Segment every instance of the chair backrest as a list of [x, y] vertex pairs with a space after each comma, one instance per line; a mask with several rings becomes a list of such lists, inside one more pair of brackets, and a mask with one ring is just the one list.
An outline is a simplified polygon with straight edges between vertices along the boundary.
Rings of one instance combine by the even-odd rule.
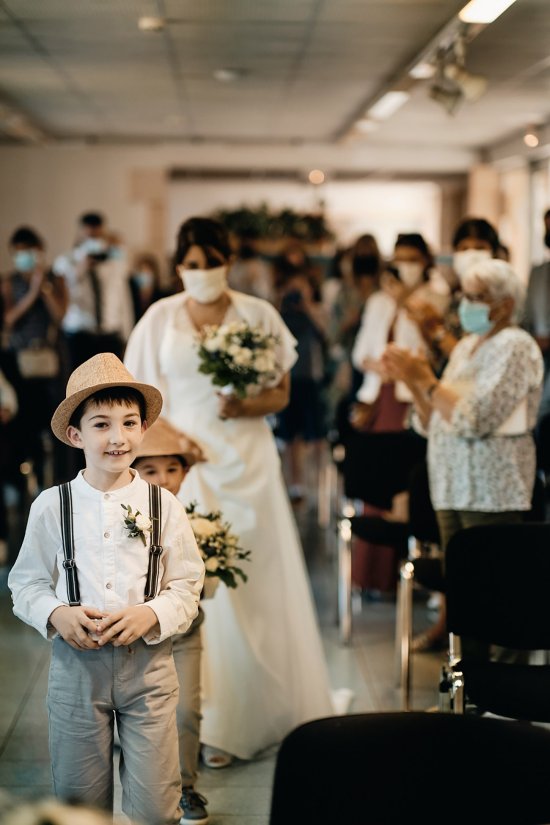
[[550, 649], [550, 524], [526, 523], [475, 527], [462, 530], [450, 540], [446, 551], [445, 568], [447, 603], [447, 627], [450, 632], [473, 639], [506, 647], [522, 649]]
[[473, 716], [415, 713], [374, 713], [322, 719], [300, 726], [287, 736], [279, 750], [274, 778], [270, 825], [403, 825], [420, 822], [424, 825], [461, 825], [465, 822], [497, 822], [509, 825], [539, 825], [550, 822], [550, 795], [547, 790], [550, 768], [550, 732], [544, 729], [510, 722]]
[[345, 495], [349, 498], [361, 500], [385, 509], [391, 508], [392, 500], [397, 493], [407, 489], [411, 468], [424, 459], [427, 441], [411, 431], [404, 431], [396, 433], [355, 433], [348, 438], [345, 445], [345, 457], [342, 468]]

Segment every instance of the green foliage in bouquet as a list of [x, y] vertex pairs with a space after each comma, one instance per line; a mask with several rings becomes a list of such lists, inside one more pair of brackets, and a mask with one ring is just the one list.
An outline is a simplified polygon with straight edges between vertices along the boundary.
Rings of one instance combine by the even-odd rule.
[[278, 340], [276, 336], [266, 334], [260, 327], [252, 327], [244, 322], [234, 322], [226, 325], [205, 327], [198, 337], [199, 371], [210, 376], [214, 385], [222, 387], [231, 387], [231, 392], [240, 398], [244, 398], [276, 378], [278, 373], [275, 352], [275, 347]]
[[218, 577], [227, 587], [236, 588], [238, 584], [238, 577], [244, 582], [249, 578], [242, 569], [234, 563], [238, 561], [249, 560], [250, 551], [245, 550], [240, 546], [238, 536], [232, 533], [230, 524], [223, 521], [221, 512], [217, 511], [205, 514], [198, 511], [198, 502], [192, 502], [185, 508], [198, 545], [203, 558], [207, 577]]

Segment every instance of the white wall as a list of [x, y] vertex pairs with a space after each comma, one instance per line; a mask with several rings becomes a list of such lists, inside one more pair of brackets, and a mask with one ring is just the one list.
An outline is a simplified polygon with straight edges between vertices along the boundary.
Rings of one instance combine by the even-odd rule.
[[[92, 146], [80, 145], [0, 147], [0, 273], [10, 267], [6, 241], [17, 226], [28, 223], [47, 239], [49, 259], [72, 245], [77, 217], [86, 210], [99, 210], [108, 217], [111, 227], [121, 232], [132, 252], [148, 249], [161, 256], [171, 252], [176, 228], [185, 217], [223, 206], [238, 206], [245, 202], [256, 204], [268, 199], [271, 205], [313, 209], [321, 196], [325, 202], [327, 215], [337, 233], [346, 241], [365, 231], [372, 231], [380, 240], [384, 252], [389, 253], [396, 231], [420, 230], [437, 249], [439, 243], [440, 207], [439, 186], [430, 183], [334, 182], [315, 189], [308, 184], [250, 181], [200, 181], [169, 183], [167, 173], [172, 168], [212, 164], [212, 157], [203, 156], [201, 147], [153, 146]], [[266, 152], [220, 149], [218, 166], [262, 169], [262, 156], [266, 168]], [[297, 148], [295, 161], [307, 168], [305, 151]]]

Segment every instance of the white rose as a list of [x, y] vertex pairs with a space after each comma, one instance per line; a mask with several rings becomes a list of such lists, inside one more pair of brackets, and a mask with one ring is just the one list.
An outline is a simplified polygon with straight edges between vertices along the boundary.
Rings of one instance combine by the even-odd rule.
[[215, 557], [209, 557], [205, 563], [205, 567], [206, 571], [210, 572], [214, 572], [218, 569], [219, 565], [218, 559]]
[[150, 532], [152, 527], [151, 521], [149, 517], [142, 514], [137, 514], [135, 520], [136, 527], [143, 532]]
[[214, 535], [219, 529], [217, 522], [208, 520], [208, 519], [201, 517], [191, 518], [191, 525], [194, 533], [201, 538]]
[[268, 372], [270, 368], [270, 363], [265, 354], [260, 354], [255, 357], [254, 362], [254, 367], [257, 371], [261, 373]]
[[251, 363], [253, 355], [251, 349], [244, 347], [239, 349], [239, 351], [234, 357], [234, 364], [241, 366], [247, 366]]
[[209, 352], [214, 352], [219, 350], [222, 348], [223, 340], [217, 335], [209, 339], [206, 339], [203, 345], [205, 349]]

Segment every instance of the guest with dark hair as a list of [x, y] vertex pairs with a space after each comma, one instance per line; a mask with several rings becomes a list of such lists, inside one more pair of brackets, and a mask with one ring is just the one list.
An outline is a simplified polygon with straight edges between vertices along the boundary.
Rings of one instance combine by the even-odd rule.
[[129, 285], [132, 299], [134, 323], [138, 322], [150, 305], [162, 297], [166, 297], [166, 292], [161, 289], [160, 272], [160, 267], [156, 256], [150, 253], [141, 253], [136, 259], [129, 281]]
[[259, 234], [250, 230], [241, 234], [238, 239], [238, 250], [235, 258], [231, 263], [228, 273], [228, 282], [230, 287], [239, 291], [273, 302], [275, 298], [272, 267], [261, 256], [258, 248]]
[[17, 465], [26, 460], [30, 460], [40, 487], [44, 481], [44, 438], [49, 437], [49, 422], [61, 391], [58, 381], [60, 374], [60, 356], [58, 344], [58, 331], [67, 307], [68, 300], [64, 282], [52, 273], [46, 263], [44, 241], [34, 229], [24, 226], [17, 229], [10, 238], [10, 250], [14, 268], [11, 274], [1, 282], [4, 332], [7, 342], [7, 351], [3, 359], [6, 376], [13, 385], [19, 399], [19, 413], [13, 424], [13, 457]]
[[[525, 309], [524, 326], [535, 338], [543, 354], [545, 365], [545, 371], [547, 375], [550, 368], [550, 257], [546, 260], [532, 268], [529, 279]], [[550, 209], [544, 213], [544, 244], [550, 255]], [[549, 408], [546, 402], [544, 407]]]
[[123, 353], [125, 342], [133, 325], [131, 298], [128, 290], [126, 257], [119, 238], [109, 233], [103, 216], [97, 212], [86, 212], [79, 218], [75, 243], [70, 251], [57, 257], [53, 265], [54, 273], [65, 280], [69, 298], [68, 306], [62, 325], [67, 353], [69, 371], [74, 370], [79, 364], [100, 352], [112, 352], [120, 357]]

